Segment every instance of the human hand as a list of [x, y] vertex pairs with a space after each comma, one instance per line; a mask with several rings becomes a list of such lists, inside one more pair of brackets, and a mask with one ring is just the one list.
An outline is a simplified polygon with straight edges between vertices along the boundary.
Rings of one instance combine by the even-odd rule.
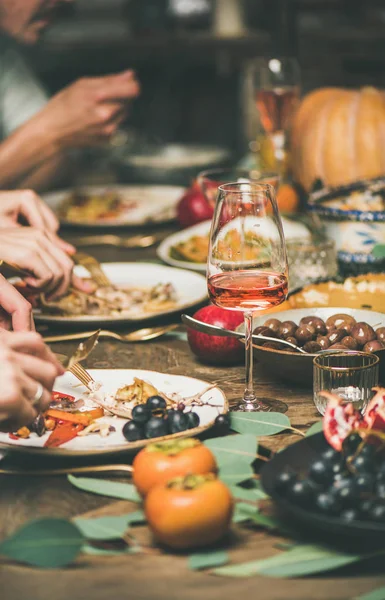
[[53, 141], [62, 149], [73, 147], [90, 146], [107, 141], [126, 117], [128, 108], [128, 103], [139, 94], [140, 87], [133, 71], [127, 71], [119, 74], [92, 78], [82, 78], [58, 93], [47, 104], [35, 117], [40, 129], [53, 132]]
[[47, 409], [51, 400], [51, 394], [56, 377], [63, 374], [64, 370], [48, 347], [44, 343], [40, 335], [34, 332], [22, 333], [9, 332], [3, 331], [0, 335], [0, 376], [2, 383], [2, 389], [0, 395], [0, 430], [7, 431], [14, 431], [24, 425], [29, 425], [39, 413]]
[[12, 327], [14, 331], [34, 331], [34, 324], [32, 314], [32, 305], [0, 274], [0, 330], [4, 329], [6, 330]]

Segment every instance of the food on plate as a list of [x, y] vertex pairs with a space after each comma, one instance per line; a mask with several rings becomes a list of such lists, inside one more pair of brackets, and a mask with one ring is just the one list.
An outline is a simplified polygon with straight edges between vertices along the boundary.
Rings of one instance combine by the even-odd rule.
[[210, 205], [197, 182], [194, 182], [179, 202], [177, 208], [177, 218], [181, 227], [187, 227], [209, 219], [213, 216], [213, 206]]
[[56, 300], [47, 300], [43, 295], [31, 297], [30, 293], [26, 288], [17, 286], [24, 295], [33, 301], [33, 306], [45, 314], [53, 314], [63, 316], [106, 316], [110, 317], [147, 315], [168, 310], [175, 308], [178, 302], [177, 292], [171, 283], [158, 283], [151, 287], [141, 287], [137, 286], [127, 287], [118, 287], [114, 286], [98, 287], [93, 293], [86, 293], [71, 288], [67, 294]]
[[[321, 178], [325, 186], [337, 186], [364, 179], [384, 175], [385, 148], [382, 137], [382, 132], [385, 125], [385, 112], [384, 91], [371, 87], [365, 87], [360, 90], [351, 90], [336, 88], [321, 88], [310, 93], [303, 99], [295, 115], [291, 130], [291, 164], [295, 181], [309, 191], [317, 179]], [[370, 113], [370, 122], [366, 117]]]
[[312, 315], [302, 318], [298, 324], [291, 321], [285, 321], [281, 323], [278, 319], [268, 319], [263, 325], [256, 328], [255, 333], [277, 338], [277, 343], [273, 342], [261, 343], [261, 346], [291, 352], [296, 352], [291, 348], [279, 343], [279, 339], [285, 339], [298, 346], [302, 346], [307, 352], [314, 353], [328, 349], [338, 349], [362, 350], [366, 352], [373, 352], [385, 348], [382, 332], [383, 328], [379, 327], [376, 332], [368, 323], [358, 322], [351, 315], [343, 314], [336, 314], [329, 317], [325, 322], [319, 317]]
[[369, 274], [356, 277], [347, 278], [343, 283], [332, 281], [307, 285], [300, 291], [290, 296], [285, 306], [286, 310], [288, 308], [287, 303], [292, 308], [345, 306], [347, 308], [356, 308], [369, 309], [380, 312], [385, 312], [384, 302], [385, 286], [385, 274]]
[[148, 524], [156, 540], [167, 547], [180, 550], [190, 548], [203, 547], [215, 543], [229, 531], [233, 509], [233, 501], [232, 496], [227, 486], [212, 474], [204, 475], [189, 475], [172, 479], [151, 489], [145, 499], [144, 508]]
[[354, 409], [351, 403], [346, 404], [341, 398], [329, 393], [324, 393], [329, 401], [323, 420], [323, 431], [329, 446], [322, 454], [316, 455], [305, 474], [300, 474], [290, 468], [286, 468], [277, 475], [275, 482], [275, 490], [285, 496], [288, 500], [309, 510], [329, 516], [335, 516], [347, 523], [359, 521], [385, 522], [385, 463], [384, 459], [385, 441], [385, 388], [376, 388], [376, 394], [370, 403], [364, 415]]
[[324, 202], [323, 206], [336, 209], [350, 211], [385, 211], [385, 184], [382, 189], [376, 191], [369, 189], [362, 191], [353, 191], [348, 195], [335, 198]]
[[93, 192], [75, 191], [69, 194], [62, 202], [58, 211], [60, 218], [74, 222], [89, 222], [115, 220], [121, 215], [129, 210], [137, 207], [138, 201], [129, 200], [116, 191], [108, 189], [100, 193]]
[[[101, 384], [94, 383], [95, 389], [86, 393], [78, 400], [73, 396], [55, 391], [52, 395], [50, 407], [43, 414], [38, 416], [29, 427], [24, 427], [8, 436], [13, 440], [24, 440], [33, 436], [44, 437], [44, 447], [57, 447], [77, 437], [84, 437], [90, 435], [97, 435], [101, 438], [106, 438], [121, 426], [122, 435], [130, 442], [145, 439], [156, 438], [192, 430], [200, 426], [200, 418], [194, 407], [211, 405], [209, 392], [216, 385], [209, 385], [200, 392], [189, 396], [184, 396], [176, 392], [164, 393], [145, 380], [134, 378], [134, 382], [118, 388], [114, 394], [104, 394]], [[111, 424], [111, 420], [103, 418], [112, 416], [121, 417], [122, 421]]]
[[133, 482], [142, 496], [146, 496], [151, 489], [157, 485], [162, 484], [175, 477], [196, 474], [200, 474], [215, 473], [217, 469], [216, 461], [214, 456], [210, 450], [198, 440], [193, 438], [185, 438], [187, 439], [176, 440], [151, 444], [142, 449], [136, 456], [133, 462]]
[[[170, 257], [176, 260], [181, 260], [196, 263], [205, 263], [207, 259], [209, 244], [209, 234], [204, 235], [194, 235], [190, 238], [171, 247], [170, 252]], [[243, 251], [243, 260], [248, 261], [257, 259], [263, 261], [264, 256], [264, 252], [270, 243], [268, 239], [257, 235], [251, 231], [245, 232], [245, 243]], [[222, 239], [217, 241], [215, 252], [215, 258], [225, 260], [231, 260], [238, 252], [240, 245], [240, 232], [234, 229], [227, 232]]]
[[[193, 353], [200, 359], [205, 362], [212, 364], [236, 364], [243, 360], [244, 352], [244, 347], [236, 338], [215, 336], [200, 332], [187, 327], [187, 334], [188, 342]], [[194, 318], [205, 323], [232, 330], [235, 330], [243, 321], [243, 314], [239, 311], [223, 309], [214, 305], [209, 305], [199, 310], [194, 314]]]

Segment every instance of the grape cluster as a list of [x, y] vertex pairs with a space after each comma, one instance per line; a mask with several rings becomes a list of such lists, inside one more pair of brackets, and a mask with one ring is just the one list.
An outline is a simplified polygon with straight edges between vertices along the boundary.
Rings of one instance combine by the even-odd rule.
[[385, 523], [385, 462], [379, 459], [375, 444], [363, 443], [358, 433], [352, 433], [344, 440], [342, 452], [338, 452], [331, 447], [326, 450], [311, 463], [305, 477], [288, 468], [280, 472], [276, 478], [275, 483], [276, 491], [292, 502], [306, 509], [330, 516], [337, 516], [345, 522], [362, 521], [375, 521]]
[[167, 409], [166, 400], [157, 394], [148, 398], [145, 404], [140, 404], [134, 407], [132, 411], [132, 419], [125, 424], [122, 431], [125, 438], [131, 442], [143, 439], [155, 438], [188, 430], [197, 427], [200, 423], [200, 419], [197, 413], [192, 411], [186, 412], [182, 402], [175, 408]]

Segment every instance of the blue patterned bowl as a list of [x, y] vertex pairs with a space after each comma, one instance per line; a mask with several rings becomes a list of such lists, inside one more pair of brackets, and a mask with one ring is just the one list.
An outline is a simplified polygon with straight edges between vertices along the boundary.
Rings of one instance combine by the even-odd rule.
[[339, 268], [342, 275], [356, 275], [371, 272], [380, 272], [385, 271], [385, 259], [373, 257], [373, 249], [376, 244], [385, 244], [385, 177], [362, 181], [336, 188], [324, 188], [310, 194], [308, 201], [308, 209], [319, 217], [325, 229], [325, 234], [335, 242], [338, 255]]

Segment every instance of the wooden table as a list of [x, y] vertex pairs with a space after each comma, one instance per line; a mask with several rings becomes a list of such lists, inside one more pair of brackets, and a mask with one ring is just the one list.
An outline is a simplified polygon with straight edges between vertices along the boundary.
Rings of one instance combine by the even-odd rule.
[[[219, 598], [226, 600], [240, 597], [264, 600], [342, 600], [346, 600], [385, 584], [385, 575], [370, 565], [341, 570], [336, 574], [305, 579], [285, 580], [256, 577], [245, 579], [220, 578], [203, 572], [192, 572], [187, 569], [185, 557], [165, 554], [155, 550], [148, 554], [102, 558], [83, 556], [72, 567], [52, 571], [33, 569], [5, 562], [0, 564], [0, 600], [97, 600], [130, 598], [130, 600], [211, 600]], [[135, 509], [131, 504], [81, 492], [72, 487], [64, 477], [24, 478], [9, 476], [0, 476], [0, 538], [4, 537], [29, 520], [40, 516], [73, 517], [92, 511], [94, 515], [119, 514]], [[114, 341], [102, 340], [86, 363], [89, 368], [145, 368], [176, 374], [190, 375], [217, 383], [226, 393], [230, 401], [240, 395], [243, 390], [244, 374], [242, 367], [213, 368], [199, 363], [192, 355], [186, 342], [171, 335], [152, 342], [126, 345]], [[293, 425], [304, 430], [318, 418], [312, 402], [311, 392], [269, 380], [256, 364], [255, 375], [256, 392], [261, 396], [279, 399], [288, 405], [288, 414]], [[234, 538], [229, 548], [233, 561], [241, 562], [270, 556], [279, 550], [274, 547], [280, 539], [263, 531], [243, 527], [235, 529]], [[154, 249], [138, 251], [90, 248], [94, 254], [106, 261], [154, 259]], [[261, 440], [264, 445], [274, 450], [299, 439], [296, 435], [283, 434]], [[76, 343], [55, 344], [55, 351], [69, 353]], [[149, 532], [144, 527], [139, 529], [139, 537], [150, 544]], [[76, 235], [67, 235], [69, 241], [76, 241]]]

